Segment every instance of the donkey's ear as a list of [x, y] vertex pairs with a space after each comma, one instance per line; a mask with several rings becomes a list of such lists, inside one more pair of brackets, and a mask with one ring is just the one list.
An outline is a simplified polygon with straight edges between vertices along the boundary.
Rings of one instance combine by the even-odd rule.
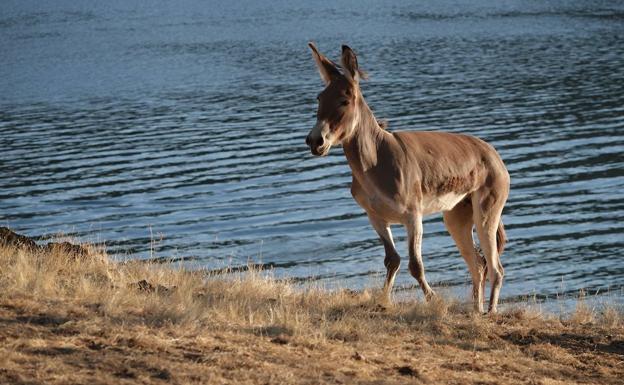
[[321, 78], [327, 86], [333, 77], [338, 76], [341, 74], [340, 73], [335, 64], [330, 60], [320, 53], [314, 43], [310, 42], [308, 44], [312, 51], [312, 55], [318, 68]]
[[360, 79], [367, 79], [368, 77], [366, 73], [359, 68], [357, 58], [355, 52], [349, 47], [343, 44], [342, 48], [341, 65], [344, 71], [344, 75], [350, 80], [356, 83], [358, 83]]

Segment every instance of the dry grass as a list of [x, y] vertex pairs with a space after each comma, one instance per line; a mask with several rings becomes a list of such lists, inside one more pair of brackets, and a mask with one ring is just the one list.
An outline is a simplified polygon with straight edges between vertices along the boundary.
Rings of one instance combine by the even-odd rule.
[[89, 257], [74, 258], [57, 251], [32, 252], [6, 247], [0, 249], [0, 383], [24, 384], [117, 383], [285, 383], [441, 383], [518, 384], [621, 383], [624, 373], [624, 332], [621, 309], [610, 307], [591, 309], [581, 300], [575, 313], [566, 318], [534, 312], [520, 306], [495, 316], [476, 315], [457, 302], [438, 298], [429, 303], [415, 302], [392, 304], [382, 302], [374, 291], [353, 292], [348, 290], [331, 292], [318, 288], [302, 289], [258, 271], [213, 275], [182, 270], [168, 264], [114, 263], [103, 253], [91, 249]]

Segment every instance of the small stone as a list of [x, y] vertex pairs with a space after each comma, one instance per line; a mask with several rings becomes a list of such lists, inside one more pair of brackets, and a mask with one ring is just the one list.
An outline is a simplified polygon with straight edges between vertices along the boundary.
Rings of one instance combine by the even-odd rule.
[[29, 237], [24, 235], [18, 234], [6, 227], [0, 227], [0, 246], [9, 247], [13, 247], [27, 250], [28, 251], [35, 251], [39, 249], [39, 247], [33, 239]]
[[141, 280], [136, 283], [136, 286], [139, 290], [144, 291], [150, 293], [154, 291], [155, 289], [153, 285], [147, 281], [145, 280]]
[[289, 338], [285, 335], [282, 334], [272, 339], [271, 340], [272, 343], [280, 344], [281, 345], [285, 345], [289, 343]]
[[398, 373], [405, 376], [418, 377], [419, 375], [419, 373], [417, 369], [414, 369], [409, 366], [400, 366], [402, 367], [397, 367], [397, 369]]
[[73, 257], [78, 258], [82, 258], [87, 257], [89, 253], [84, 247], [67, 242], [51, 242], [44, 246], [44, 250], [47, 252], [52, 253], [66, 254]]

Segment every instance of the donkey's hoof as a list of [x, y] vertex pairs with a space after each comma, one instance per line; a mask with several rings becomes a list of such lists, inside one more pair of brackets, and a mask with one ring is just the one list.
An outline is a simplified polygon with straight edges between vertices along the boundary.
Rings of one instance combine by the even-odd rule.
[[425, 300], [428, 302], [437, 297], [437, 295], [434, 291], [430, 291], [426, 293], [425, 294]]

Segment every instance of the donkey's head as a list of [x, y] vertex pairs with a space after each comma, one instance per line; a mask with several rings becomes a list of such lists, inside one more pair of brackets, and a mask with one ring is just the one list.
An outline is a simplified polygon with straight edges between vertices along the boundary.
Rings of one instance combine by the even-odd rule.
[[358, 103], [361, 98], [359, 83], [359, 78], [365, 78], [365, 74], [359, 69], [355, 53], [346, 45], [342, 46], [341, 66], [343, 71], [340, 71], [338, 66], [319, 52], [313, 43], [308, 43], [323, 81], [326, 87], [318, 96], [317, 122], [306, 138], [306, 143], [314, 155], [323, 156], [327, 154], [332, 146], [343, 141], [351, 136], [359, 121], [359, 108]]

